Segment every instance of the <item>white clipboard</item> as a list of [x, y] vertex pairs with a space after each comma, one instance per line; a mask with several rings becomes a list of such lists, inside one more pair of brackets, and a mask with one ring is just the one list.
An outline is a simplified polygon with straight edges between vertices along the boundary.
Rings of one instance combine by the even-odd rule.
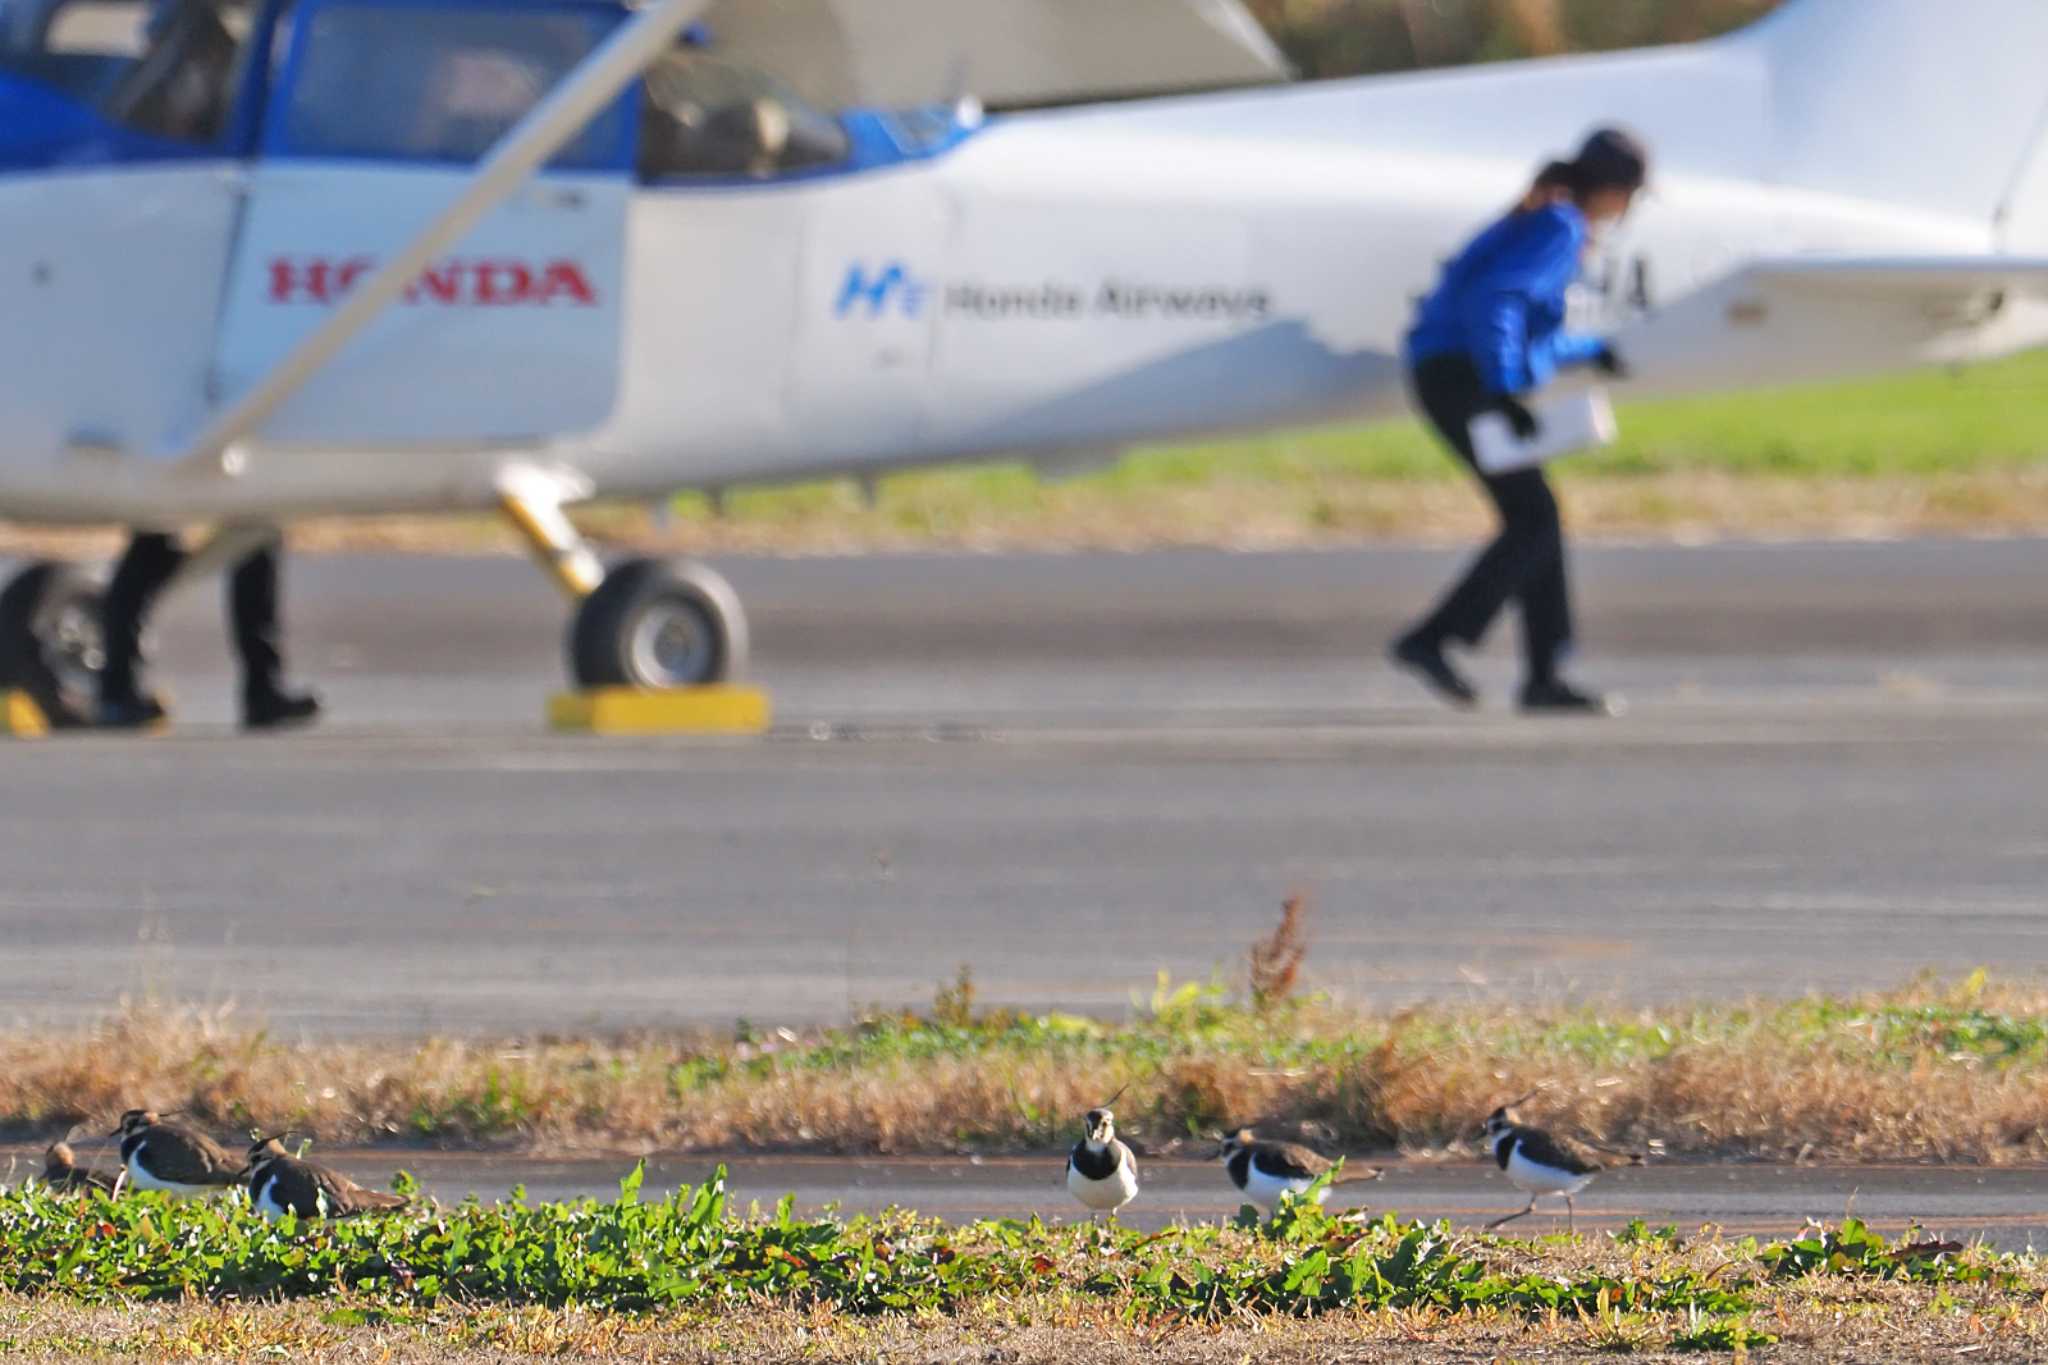
[[1593, 388], [1548, 400], [1530, 408], [1540, 427], [1534, 439], [1526, 442], [1516, 437], [1506, 417], [1497, 411], [1487, 411], [1471, 419], [1469, 430], [1477, 465], [1482, 473], [1498, 474], [1538, 465], [1579, 451], [1612, 445], [1618, 437], [1618, 428], [1611, 400], [1605, 389]]

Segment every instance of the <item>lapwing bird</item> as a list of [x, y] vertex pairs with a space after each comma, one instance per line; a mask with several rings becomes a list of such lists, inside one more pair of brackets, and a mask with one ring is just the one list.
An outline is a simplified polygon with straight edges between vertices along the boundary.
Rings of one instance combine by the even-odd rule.
[[[1299, 1144], [1260, 1140], [1247, 1128], [1226, 1139], [1220, 1152], [1231, 1181], [1247, 1200], [1270, 1214], [1285, 1193], [1301, 1195], [1318, 1179], [1335, 1168], [1336, 1163]], [[1347, 1166], [1332, 1178], [1330, 1186], [1374, 1180], [1383, 1173], [1379, 1168]], [[1325, 1201], [1329, 1187], [1318, 1193], [1317, 1203]]]
[[252, 1205], [269, 1221], [281, 1220], [288, 1212], [302, 1219], [343, 1219], [378, 1211], [403, 1209], [409, 1202], [405, 1196], [368, 1190], [331, 1168], [290, 1155], [276, 1137], [257, 1138], [249, 1149], [249, 1186]]
[[41, 1179], [48, 1188], [61, 1193], [85, 1193], [96, 1189], [111, 1194], [115, 1192], [117, 1183], [116, 1177], [107, 1173], [78, 1166], [74, 1152], [67, 1142], [58, 1141], [46, 1149], [46, 1165]]
[[1483, 1130], [1495, 1160], [1513, 1185], [1530, 1195], [1527, 1207], [1488, 1224], [1489, 1231], [1534, 1212], [1537, 1199], [1545, 1195], [1561, 1195], [1566, 1202], [1568, 1231], [1575, 1231], [1573, 1198], [1604, 1170], [1643, 1163], [1641, 1154], [1608, 1152], [1521, 1122], [1511, 1106], [1501, 1106], [1490, 1115]]
[[1066, 1181], [1069, 1191], [1083, 1205], [1094, 1212], [1114, 1213], [1138, 1195], [1137, 1161], [1130, 1148], [1116, 1137], [1114, 1113], [1106, 1107], [1091, 1110], [1086, 1116], [1085, 1137], [1072, 1148], [1067, 1166]]
[[128, 1183], [140, 1189], [161, 1191], [184, 1196], [199, 1195], [240, 1184], [247, 1167], [209, 1137], [189, 1127], [167, 1122], [154, 1110], [132, 1110], [125, 1113], [119, 1126], [111, 1136], [121, 1137], [120, 1149]]

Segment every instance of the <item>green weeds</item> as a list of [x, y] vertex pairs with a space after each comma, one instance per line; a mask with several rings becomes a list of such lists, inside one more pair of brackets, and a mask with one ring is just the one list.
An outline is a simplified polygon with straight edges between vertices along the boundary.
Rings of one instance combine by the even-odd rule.
[[1908, 1239], [1895, 1246], [1859, 1220], [1850, 1217], [1836, 1228], [1814, 1225], [1803, 1237], [1764, 1249], [1757, 1258], [1775, 1278], [1791, 1278], [1821, 1274], [1929, 1284], [1986, 1283], [2011, 1276], [2011, 1267], [1996, 1257], [1986, 1257], [1958, 1243], [1926, 1239]]
[[[1759, 1249], [1753, 1243], [1681, 1245], [1675, 1230], [1633, 1226], [1610, 1240], [1515, 1242], [1360, 1211], [1331, 1215], [1309, 1198], [1288, 1201], [1271, 1219], [1140, 1232], [1109, 1224], [1048, 1225], [1035, 1218], [952, 1226], [901, 1212], [864, 1219], [799, 1218], [789, 1197], [769, 1211], [731, 1207], [722, 1171], [661, 1201], [643, 1201], [637, 1168], [610, 1203], [464, 1205], [340, 1223], [261, 1222], [238, 1197], [180, 1204], [155, 1195], [60, 1197], [31, 1186], [0, 1193], [0, 1303], [101, 1306], [152, 1302], [222, 1310], [187, 1323], [183, 1335], [210, 1353], [306, 1347], [323, 1331], [447, 1333], [544, 1352], [618, 1347], [642, 1320], [848, 1322], [1008, 1322], [1114, 1323], [1148, 1335], [1327, 1320], [1405, 1324], [1408, 1333], [1570, 1329], [1600, 1351], [1746, 1352], [1779, 1340], [1751, 1324], [1755, 1316], [1855, 1312], [1861, 1285], [1884, 1282], [1934, 1296], [1926, 1311], [1969, 1325], [1987, 1320], [1953, 1312], [1963, 1292], [1996, 1323], [2018, 1324], [2037, 1309], [2045, 1285], [2033, 1260], [1924, 1241], [1891, 1246], [1854, 1221]], [[234, 1305], [308, 1303], [313, 1314], [268, 1327], [231, 1315]]]
[[[1268, 1222], [1222, 1227], [1175, 1226], [1149, 1235], [1110, 1225], [1049, 1226], [1035, 1218], [950, 1226], [902, 1213], [849, 1221], [797, 1218], [789, 1197], [768, 1214], [731, 1209], [723, 1171], [662, 1201], [642, 1201], [637, 1168], [611, 1203], [479, 1204], [337, 1223], [263, 1222], [238, 1198], [179, 1203], [155, 1195], [58, 1197], [33, 1185], [0, 1194], [0, 1292], [94, 1304], [154, 1300], [337, 1299], [335, 1324], [367, 1323], [449, 1302], [637, 1312], [771, 1301], [856, 1315], [950, 1313], [989, 1297], [1055, 1293], [1108, 1302], [1129, 1319], [1217, 1321], [1247, 1314], [1304, 1317], [1345, 1310], [1572, 1314], [1619, 1321], [1638, 1314], [1687, 1314], [1696, 1325], [1749, 1311], [1760, 1278], [1801, 1274], [1930, 1276], [1928, 1257], [1887, 1248], [1855, 1222], [1757, 1253], [1758, 1278], [1660, 1258], [1563, 1274], [1513, 1264], [1512, 1244], [1385, 1216], [1326, 1213], [1310, 1199], [1291, 1201]], [[1964, 1278], [1951, 1260], [1943, 1282]], [[1980, 1258], [1986, 1276], [1999, 1261]]]
[[1668, 1343], [1671, 1351], [1688, 1353], [1722, 1353], [1743, 1354], [1752, 1349], [1775, 1343], [1780, 1339], [1775, 1335], [1757, 1329], [1741, 1318], [1720, 1318], [1703, 1320], [1696, 1314], [1690, 1314], [1687, 1325], [1672, 1335]]
[[0, 1192], [0, 1324], [35, 1350], [52, 1351], [85, 1326], [132, 1355], [305, 1356], [348, 1344], [437, 1360], [470, 1348], [524, 1355], [637, 1356], [666, 1341], [694, 1343], [684, 1354], [783, 1359], [834, 1342], [833, 1359], [928, 1353], [954, 1343], [1053, 1331], [1037, 1355], [1108, 1360], [1120, 1341], [1166, 1357], [1222, 1334], [1251, 1332], [1247, 1341], [1437, 1343], [1445, 1360], [1518, 1343], [1548, 1354], [1567, 1342], [1602, 1352], [1747, 1352], [1778, 1342], [1830, 1342], [1848, 1326], [1868, 1346], [1892, 1337], [1884, 1358], [1923, 1359], [1936, 1347], [2004, 1340], [2015, 1350], [2043, 1335], [2046, 1277], [2034, 1259], [1911, 1239], [1891, 1246], [1854, 1221], [1762, 1247], [1635, 1226], [1612, 1238], [1515, 1241], [1361, 1212], [1330, 1214], [1308, 1199], [1291, 1201], [1270, 1219], [1137, 1232], [1114, 1223], [1049, 1225], [1035, 1218], [950, 1225], [899, 1211], [873, 1218], [799, 1217], [788, 1197], [771, 1210], [731, 1206], [722, 1171], [661, 1201], [642, 1200], [637, 1170], [611, 1202], [465, 1204], [340, 1223], [261, 1222], [238, 1197], [180, 1203], [155, 1195], [57, 1197], [31, 1185]]

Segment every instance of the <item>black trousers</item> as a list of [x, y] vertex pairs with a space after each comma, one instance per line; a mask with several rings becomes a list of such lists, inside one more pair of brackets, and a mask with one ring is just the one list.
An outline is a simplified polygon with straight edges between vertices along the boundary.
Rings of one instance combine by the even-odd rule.
[[[118, 701], [137, 695], [143, 629], [149, 613], [160, 594], [185, 561], [188, 553], [173, 535], [151, 532], [136, 532], [115, 571], [104, 598], [103, 619], [107, 656], [101, 683], [102, 697]], [[280, 690], [283, 676], [280, 610], [281, 544], [275, 540], [247, 556], [228, 577], [228, 607], [234, 644], [242, 664], [244, 698]]]
[[1410, 375], [1414, 400], [1441, 438], [1475, 474], [1499, 513], [1502, 529], [1430, 615], [1416, 627], [1416, 635], [1439, 644], [1451, 640], [1477, 645], [1510, 599], [1520, 604], [1528, 679], [1534, 683], [1553, 680], [1573, 633], [1566, 551], [1557, 503], [1540, 466], [1494, 475], [1480, 473], [1468, 430], [1472, 418], [1492, 405], [1491, 398], [1475, 365], [1460, 355], [1424, 360]]

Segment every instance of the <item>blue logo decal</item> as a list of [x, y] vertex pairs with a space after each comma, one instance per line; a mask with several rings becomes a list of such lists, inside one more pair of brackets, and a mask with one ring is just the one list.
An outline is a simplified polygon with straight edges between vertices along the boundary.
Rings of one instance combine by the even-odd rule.
[[862, 262], [849, 267], [837, 301], [835, 316], [847, 319], [864, 303], [868, 319], [879, 319], [892, 311], [907, 319], [918, 319], [923, 315], [929, 292], [927, 286], [913, 277], [902, 261], [888, 261], [872, 276]]

